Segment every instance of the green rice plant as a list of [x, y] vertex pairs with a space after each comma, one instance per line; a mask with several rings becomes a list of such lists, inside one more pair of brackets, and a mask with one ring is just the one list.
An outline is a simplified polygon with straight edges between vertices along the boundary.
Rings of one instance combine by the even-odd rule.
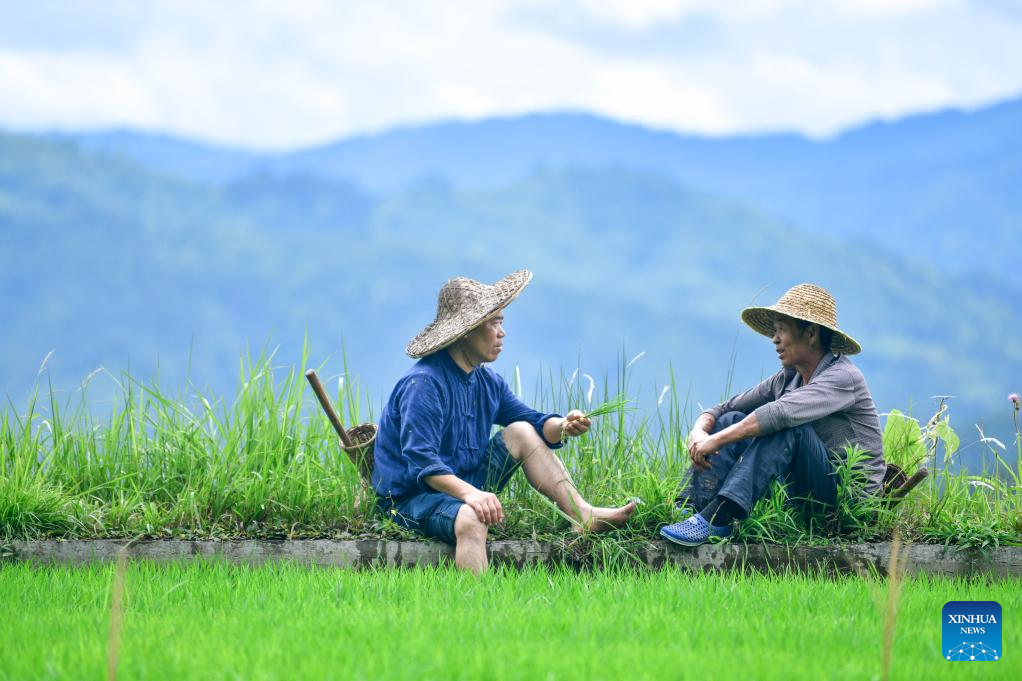
[[591, 419], [632, 410], [629, 406], [632, 401], [622, 394], [618, 394], [585, 412], [583, 417]]
[[[891, 678], [1015, 679], [1021, 666], [1015, 656], [982, 665], [950, 664], [939, 655], [940, 630], [934, 624], [947, 600], [997, 600], [1007, 614], [1022, 610], [1022, 592], [1016, 582], [905, 576], [889, 591], [890, 582], [875, 575], [826, 577], [812, 572], [767, 575], [737, 571], [722, 574], [627, 570], [612, 561], [600, 570], [496, 568], [478, 579], [446, 567], [409, 570], [335, 570], [285, 563], [251, 567], [214, 562], [161, 565], [130, 561], [123, 575], [117, 675], [123, 678], [279, 679], [283, 678], [470, 679], [719, 678], [745, 668], [757, 679], [880, 679], [884, 671], [884, 641], [890, 646], [887, 667]], [[115, 565], [45, 567], [13, 563], [0, 568], [0, 680], [101, 678], [106, 668]], [[1018, 651], [1022, 638], [1019, 627], [1004, 626], [1004, 649]], [[885, 637], [887, 618], [887, 594], [895, 594], [897, 626]]]

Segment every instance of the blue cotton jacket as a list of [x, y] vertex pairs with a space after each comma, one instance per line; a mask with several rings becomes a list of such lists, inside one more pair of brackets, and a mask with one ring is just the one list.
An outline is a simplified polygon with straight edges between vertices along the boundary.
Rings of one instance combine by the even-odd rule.
[[[517, 421], [529, 422], [543, 438], [542, 425], [557, 414], [544, 414], [527, 406], [514, 395], [504, 379], [485, 364], [467, 373], [460, 368], [446, 350], [441, 350], [418, 361], [397, 383], [381, 416], [374, 454], [373, 487], [379, 496], [397, 498], [432, 490], [423, 479], [432, 475], [452, 474], [461, 477], [480, 466], [494, 425], [506, 426]], [[552, 448], [561, 447], [560, 443], [548, 444]]]

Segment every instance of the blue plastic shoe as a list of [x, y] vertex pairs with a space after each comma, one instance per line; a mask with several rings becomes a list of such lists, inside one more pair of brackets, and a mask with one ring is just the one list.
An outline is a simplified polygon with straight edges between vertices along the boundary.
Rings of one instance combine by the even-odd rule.
[[707, 542], [712, 538], [726, 539], [730, 537], [732, 530], [731, 526], [713, 526], [698, 513], [680, 522], [665, 526], [660, 531], [661, 536], [674, 543], [686, 546], [697, 546]]

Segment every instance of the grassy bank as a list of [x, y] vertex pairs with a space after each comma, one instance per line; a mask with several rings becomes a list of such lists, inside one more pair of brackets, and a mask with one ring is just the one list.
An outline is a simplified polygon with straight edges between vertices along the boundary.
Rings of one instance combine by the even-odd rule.
[[[338, 449], [336, 437], [303, 379], [303, 367], [274, 368], [270, 358], [241, 365], [238, 394], [228, 399], [195, 393], [172, 395], [123, 375], [117, 377], [121, 396], [108, 416], [99, 421], [88, 409], [88, 378], [79, 391], [62, 401], [43, 388], [28, 405], [12, 405], [0, 415], [0, 539], [48, 537], [302, 537], [407, 536], [362, 501], [357, 473]], [[1022, 488], [1018, 476], [1022, 441], [974, 443], [986, 451], [986, 469], [972, 476], [954, 467], [959, 442], [942, 412], [925, 424], [893, 413], [886, 418], [885, 448], [888, 459], [912, 470], [923, 463], [937, 472], [893, 511], [856, 506], [858, 478], [850, 468], [843, 471], [842, 500], [839, 516], [807, 525], [786, 508], [781, 491], [760, 503], [737, 537], [749, 541], [815, 541], [885, 539], [897, 527], [908, 540], [980, 546], [1019, 542], [1022, 535]], [[635, 496], [644, 500], [632, 524], [617, 539], [646, 538], [675, 517], [670, 504], [688, 467], [685, 442], [693, 411], [671, 387], [659, 393], [656, 410], [638, 410], [622, 405], [596, 420], [592, 432], [559, 450], [581, 491], [595, 503], [617, 504]], [[508, 521], [490, 534], [494, 538], [561, 535], [569, 529], [564, 519], [518, 475], [504, 495]], [[563, 412], [574, 407], [591, 408], [612, 395], [628, 392], [626, 370], [597, 387], [586, 376], [546, 376], [526, 399], [541, 409]], [[373, 408], [357, 380], [330, 386], [347, 424], [373, 420]]]
[[[496, 572], [477, 579], [445, 569], [359, 572], [307, 569], [287, 564], [260, 568], [200, 564], [163, 566], [131, 564], [125, 575], [118, 678], [272, 679], [291, 678], [513, 678], [582, 679], [617, 678], [880, 678], [887, 584], [874, 579], [818, 579], [810, 576], [688, 575], [672, 571], [583, 573], [539, 570]], [[0, 567], [0, 679], [100, 678], [106, 668], [113, 567], [52, 568], [11, 565]], [[1006, 614], [1022, 610], [1022, 590], [1013, 582], [988, 584], [944, 579], [910, 579], [901, 585], [892, 640], [890, 678], [1017, 678], [1022, 669], [1017, 652], [1022, 642], [1019, 627], [1005, 625], [1002, 660], [976, 664], [946, 662], [941, 655], [941, 608], [947, 600], [998, 600]]]

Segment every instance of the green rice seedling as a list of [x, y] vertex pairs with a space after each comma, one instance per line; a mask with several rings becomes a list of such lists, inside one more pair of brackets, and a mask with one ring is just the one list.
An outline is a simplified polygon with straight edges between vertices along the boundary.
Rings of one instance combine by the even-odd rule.
[[630, 407], [631, 401], [627, 397], [622, 394], [618, 394], [585, 412], [583, 417], [591, 419], [597, 418], [613, 414], [618, 414], [635, 409]]
[[[131, 561], [126, 568], [118, 675], [123, 678], [353, 678], [393, 679], [458, 678], [556, 679], [722, 677], [737, 669], [753, 670], [757, 679], [819, 679], [823, 657], [827, 679], [881, 678], [886, 616], [870, 596], [890, 583], [878, 577], [828, 577], [812, 572], [767, 575], [738, 571], [724, 574], [626, 570], [613, 562], [598, 570], [496, 568], [479, 579], [445, 568], [346, 571], [282, 563], [249, 568], [216, 562], [162, 565]], [[47, 567], [13, 564], [0, 569], [0, 679], [99, 678], [105, 672], [112, 579], [117, 566]], [[898, 592], [896, 627], [888, 639], [891, 678], [1017, 679], [1020, 663], [1006, 655], [1000, 662], [974, 666], [949, 663], [939, 655], [939, 629], [933, 626], [947, 600], [997, 600], [1006, 613], [1022, 610], [1022, 592], [1014, 582], [904, 576]], [[1005, 627], [1004, 648], [1017, 651], [1022, 641], [1018, 627]]]

